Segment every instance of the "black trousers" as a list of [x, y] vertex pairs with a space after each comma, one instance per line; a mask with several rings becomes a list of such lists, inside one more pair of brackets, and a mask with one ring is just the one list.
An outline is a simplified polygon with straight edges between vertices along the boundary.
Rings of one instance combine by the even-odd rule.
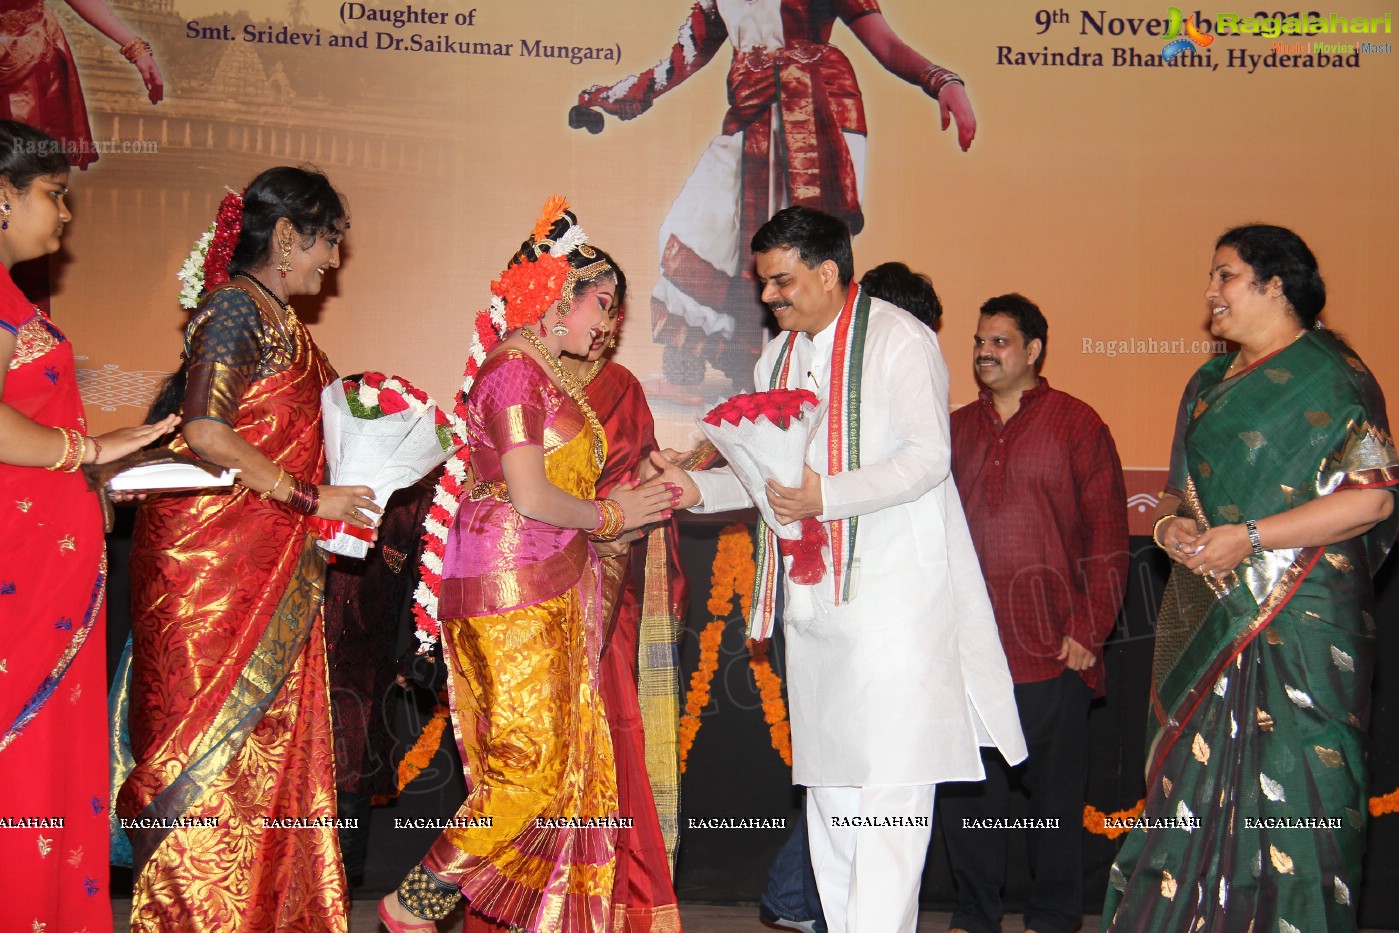
[[[1028, 748], [1028, 761], [1012, 769], [994, 748], [982, 750], [987, 779], [983, 781], [939, 784], [937, 808], [959, 901], [950, 926], [974, 933], [999, 933], [1009, 832], [1027, 833], [1032, 888], [1024, 916], [1026, 929], [1044, 933], [1070, 933], [1080, 925], [1083, 915], [1082, 820], [1087, 778], [1087, 714], [1093, 695], [1077, 672], [1069, 671], [1049, 681], [1014, 685], [1015, 697]], [[1010, 819], [1009, 795], [1016, 780], [1030, 797], [1030, 819], [1038, 821], [1057, 820], [1057, 828], [1007, 829], [977, 827], [975, 821]]]

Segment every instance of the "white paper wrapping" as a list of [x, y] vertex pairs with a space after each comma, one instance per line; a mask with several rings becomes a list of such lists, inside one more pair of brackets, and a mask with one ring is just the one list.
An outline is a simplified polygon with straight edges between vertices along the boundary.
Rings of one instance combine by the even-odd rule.
[[794, 540], [801, 537], [800, 523], [796, 522], [786, 526], [779, 524], [768, 502], [766, 482], [769, 478], [786, 487], [794, 488], [802, 486], [807, 450], [812, 438], [821, 423], [824, 405], [803, 404], [801, 417], [792, 419], [786, 430], [774, 425], [764, 414], [751, 421], [740, 421], [737, 425], [726, 422], [716, 426], [699, 419], [699, 429], [723, 455], [768, 524], [779, 538]]
[[[336, 380], [323, 390], [321, 400], [329, 482], [335, 485], [366, 485], [374, 490], [374, 501], [383, 509], [394, 492], [413, 483], [444, 462], [460, 445], [442, 448], [436, 430], [435, 405], [419, 411], [412, 404], [407, 410], [370, 420], [356, 419], [350, 412], [342, 380]], [[366, 542], [342, 533], [331, 540], [318, 542], [323, 549], [345, 557], [364, 558], [371, 546]]]

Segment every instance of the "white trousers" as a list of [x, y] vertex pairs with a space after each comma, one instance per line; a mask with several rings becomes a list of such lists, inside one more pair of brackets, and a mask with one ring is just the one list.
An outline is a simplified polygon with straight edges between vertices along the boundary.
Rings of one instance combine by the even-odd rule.
[[829, 933], [916, 933], [920, 881], [930, 838], [936, 784], [808, 788], [807, 816], [812, 864]]

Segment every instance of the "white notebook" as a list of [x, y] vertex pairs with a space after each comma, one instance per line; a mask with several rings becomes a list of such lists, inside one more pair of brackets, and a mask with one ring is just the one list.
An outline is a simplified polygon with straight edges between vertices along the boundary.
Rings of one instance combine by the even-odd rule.
[[165, 490], [194, 489], [231, 486], [238, 469], [224, 469], [216, 475], [191, 464], [174, 462], [146, 464], [136, 466], [118, 473], [110, 479], [109, 488], [114, 491]]

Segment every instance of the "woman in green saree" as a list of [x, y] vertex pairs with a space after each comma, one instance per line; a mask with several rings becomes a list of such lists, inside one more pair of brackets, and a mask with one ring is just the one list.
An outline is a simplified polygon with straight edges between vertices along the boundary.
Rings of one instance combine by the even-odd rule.
[[1112, 866], [1103, 915], [1103, 931], [1354, 931], [1366, 826], [1366, 750], [1375, 636], [1372, 578], [1395, 539], [1399, 466], [1379, 385], [1352, 349], [1318, 323], [1326, 294], [1314, 257], [1301, 238], [1283, 228], [1258, 225], [1231, 229], [1217, 242], [1205, 295], [1213, 334], [1240, 347], [1201, 366], [1183, 397], [1168, 489], [1153, 537], [1176, 563], [1157, 622], [1145, 809]]

